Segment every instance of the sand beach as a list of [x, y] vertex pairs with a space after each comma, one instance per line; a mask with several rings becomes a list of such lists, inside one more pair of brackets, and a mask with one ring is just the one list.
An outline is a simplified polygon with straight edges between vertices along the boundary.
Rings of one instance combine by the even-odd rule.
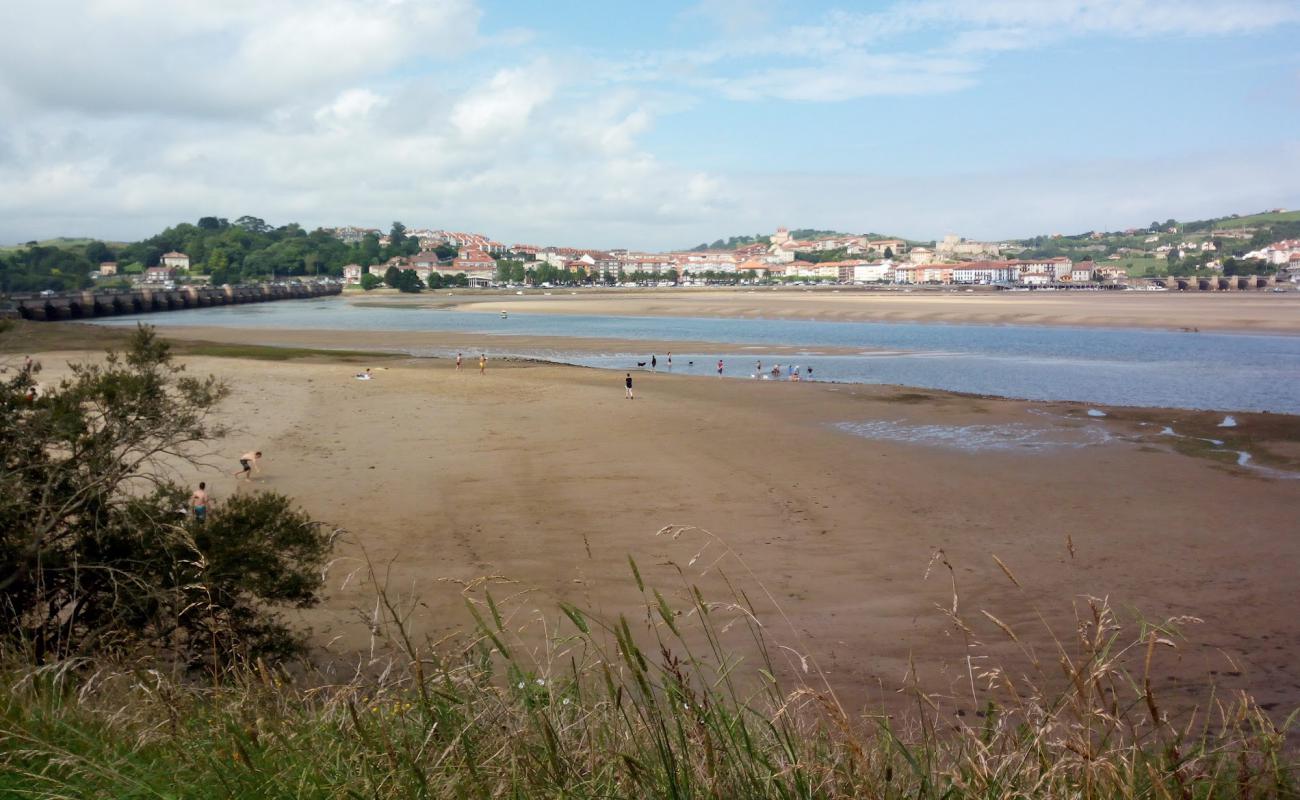
[[[219, 375], [234, 389], [222, 412], [235, 431], [189, 479], [206, 481], [217, 498], [245, 490], [229, 476], [238, 454], [254, 447], [266, 453], [256, 488], [288, 493], [313, 515], [345, 532], [327, 578], [327, 602], [301, 616], [338, 664], [363, 663], [373, 644], [367, 623], [375, 606], [365, 557], [401, 602], [415, 634], [437, 640], [466, 624], [463, 591], [488, 585], [518, 608], [521, 620], [553, 614], [556, 599], [574, 602], [608, 615], [644, 613], [627, 564], [634, 557], [648, 582], [671, 594], [691, 584], [724, 596], [723, 574], [742, 587], [771, 618], [773, 640], [814, 658], [838, 691], [855, 703], [891, 702], [912, 665], [930, 689], [961, 691], [967, 647], [939, 610], [952, 604], [954, 580], [964, 611], [988, 610], [1037, 648], [1051, 646], [1040, 618], [1069, 635], [1075, 606], [1105, 596], [1132, 618], [1197, 617], [1185, 625], [1189, 643], [1164, 655], [1156, 667], [1187, 703], [1202, 702], [1211, 688], [1251, 687], [1265, 708], [1292, 709], [1300, 699], [1293, 663], [1300, 650], [1300, 618], [1295, 613], [1294, 568], [1300, 553], [1295, 524], [1300, 495], [1300, 420], [1283, 415], [1240, 414], [1235, 429], [1217, 429], [1223, 414], [1014, 401], [884, 386], [750, 381], [645, 371], [635, 373], [636, 400], [624, 399], [623, 373], [494, 358], [480, 377], [471, 357], [461, 372], [445, 359], [268, 360], [184, 356], [189, 371]], [[1247, 468], [1198, 438], [1213, 434], [1255, 456]], [[42, 355], [52, 380], [66, 361], [95, 354], [60, 352]], [[992, 647], [999, 634], [990, 621], [974, 632]], [[675, 538], [658, 532], [673, 525], [691, 528]], [[1019, 577], [1013, 585], [994, 555]], [[374, 380], [353, 379], [367, 365]]]

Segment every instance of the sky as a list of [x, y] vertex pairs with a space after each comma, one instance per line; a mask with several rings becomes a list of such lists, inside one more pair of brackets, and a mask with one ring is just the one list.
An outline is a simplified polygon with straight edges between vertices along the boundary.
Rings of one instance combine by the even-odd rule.
[[722, 0], [581, 3], [570, 0], [9, 0], [0, 5], [0, 244], [65, 235], [132, 241], [201, 216], [258, 216], [273, 224], [406, 226], [480, 232], [507, 243], [663, 250], [788, 225], [931, 239], [950, 233], [984, 240], [1143, 226], [1155, 219], [1192, 219], [1300, 205], [1300, 4], [1295, 0], [931, 0], [867, 3]]

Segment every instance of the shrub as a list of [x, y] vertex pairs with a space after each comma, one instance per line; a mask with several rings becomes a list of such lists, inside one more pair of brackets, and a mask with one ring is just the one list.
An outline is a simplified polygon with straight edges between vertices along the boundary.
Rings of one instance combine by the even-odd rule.
[[269, 609], [276, 605], [312, 605], [320, 582], [319, 569], [329, 548], [329, 536], [278, 494], [240, 496], [213, 508], [205, 527], [184, 514], [188, 493], [171, 479], [177, 461], [198, 462], [207, 443], [225, 433], [211, 415], [229, 390], [214, 378], [189, 378], [150, 327], [139, 326], [124, 354], [110, 352], [103, 364], [72, 365], [72, 376], [31, 401], [39, 363], [0, 372], [0, 638], [38, 662], [71, 656], [152, 648], [194, 666], [219, 664], [241, 656], [280, 655], [293, 651], [299, 642]]

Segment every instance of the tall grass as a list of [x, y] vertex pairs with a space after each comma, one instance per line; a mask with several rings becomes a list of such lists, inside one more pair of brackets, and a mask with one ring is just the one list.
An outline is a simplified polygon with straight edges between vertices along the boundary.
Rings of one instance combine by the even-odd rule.
[[[646, 584], [635, 561], [629, 560], [629, 584], [641, 597], [642, 614], [605, 618], [561, 601], [549, 613], [533, 616], [529, 596], [497, 597], [504, 584], [481, 580], [465, 589], [473, 627], [464, 637], [417, 644], [405, 624], [410, 608], [381, 592], [374, 628], [388, 638], [388, 657], [379, 669], [337, 680], [251, 664], [230, 671], [213, 685], [194, 685], [156, 668], [115, 669], [71, 661], [37, 668], [10, 666], [0, 674], [0, 796], [156, 798], [294, 797], [421, 798], [645, 797], [776, 798], [1188, 798], [1296, 796], [1295, 759], [1280, 729], [1245, 695], [1215, 700], [1172, 723], [1151, 685], [1152, 664], [1176, 642], [1176, 621], [1122, 626], [1104, 599], [1086, 598], [1068, 635], [1050, 635], [1051, 651], [1037, 653], [1023, 635], [986, 610], [976, 614], [1019, 650], [1018, 669], [962, 665], [977, 714], [953, 717], [950, 699], [928, 693], [913, 679], [901, 688], [913, 712], [859, 716], [845, 710], [812, 656], [779, 641], [780, 613], [765, 622], [742, 584], [763, 591], [748, 575], [733, 585], [715, 559], [708, 567], [730, 591], [710, 600], [684, 567], [669, 594]], [[954, 582], [953, 603], [942, 611], [975, 650], [974, 623], [965, 617]], [[1011, 569], [998, 560], [1010, 583], [1020, 585]], [[667, 536], [701, 532], [665, 528]], [[951, 569], [940, 552], [932, 565]]]

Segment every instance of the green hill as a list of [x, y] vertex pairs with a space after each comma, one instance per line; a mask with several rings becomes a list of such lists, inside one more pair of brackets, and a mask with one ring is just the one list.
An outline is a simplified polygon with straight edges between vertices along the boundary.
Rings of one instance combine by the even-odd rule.
[[1242, 216], [1233, 216], [1191, 223], [1187, 224], [1187, 230], [1227, 230], [1239, 228], [1248, 228], [1287, 222], [1300, 222], [1300, 210], [1295, 211], [1287, 211], [1267, 212]]
[[[31, 242], [7, 245], [0, 245], [0, 252], [14, 252], [24, 250], [34, 246], [64, 249], [83, 249], [92, 242], [100, 240], [83, 237], [57, 237], [54, 238]], [[104, 242], [111, 247], [123, 247], [128, 243], [122, 242]]]

